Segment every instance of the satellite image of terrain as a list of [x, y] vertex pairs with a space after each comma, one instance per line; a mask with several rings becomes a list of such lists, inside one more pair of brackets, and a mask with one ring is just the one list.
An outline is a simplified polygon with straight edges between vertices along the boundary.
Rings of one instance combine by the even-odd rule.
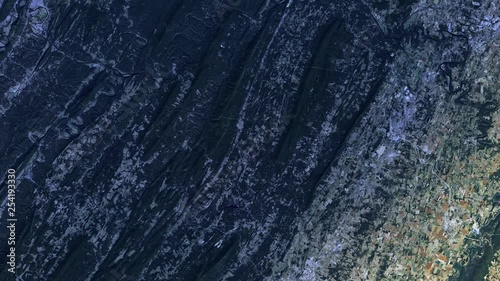
[[292, 281], [407, 280], [500, 281], [500, 0], [0, 0], [0, 281]]

